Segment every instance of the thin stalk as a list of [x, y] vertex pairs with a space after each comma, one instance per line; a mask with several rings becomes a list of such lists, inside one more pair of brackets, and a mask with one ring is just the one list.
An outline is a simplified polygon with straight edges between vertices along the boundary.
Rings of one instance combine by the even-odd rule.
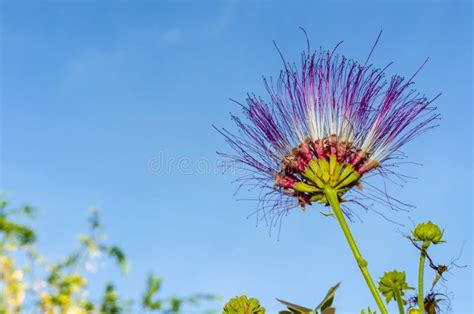
[[404, 314], [404, 308], [403, 301], [400, 290], [398, 287], [394, 287], [393, 289], [394, 291], [394, 295], [395, 299], [397, 302], [398, 307], [399, 311], [399, 314]]
[[424, 243], [421, 251], [419, 263], [418, 278], [418, 307], [421, 313], [425, 313], [424, 306], [424, 268], [426, 255], [426, 251], [429, 245], [429, 243]]
[[330, 204], [343, 232], [360, 269], [368, 287], [374, 299], [382, 314], [388, 314], [387, 310], [379, 294], [371, 276], [367, 268], [367, 262], [363, 258], [360, 252], [352, 235], [341, 208], [340, 205], [337, 194], [335, 190], [327, 187], [324, 191], [327, 198]]

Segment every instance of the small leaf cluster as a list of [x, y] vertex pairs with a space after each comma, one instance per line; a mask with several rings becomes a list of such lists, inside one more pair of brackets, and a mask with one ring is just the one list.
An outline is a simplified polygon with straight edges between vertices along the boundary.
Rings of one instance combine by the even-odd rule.
[[[217, 300], [216, 296], [209, 294], [198, 294], [182, 297], [158, 298], [158, 294], [161, 286], [161, 279], [151, 273], [148, 279], [146, 290], [140, 303], [121, 298], [112, 282], [106, 285], [102, 296], [90, 296], [87, 278], [90, 279], [95, 272], [100, 270], [101, 258], [108, 257], [118, 266], [123, 274], [127, 274], [130, 266], [126, 255], [120, 247], [107, 243], [98, 210], [92, 209], [88, 218], [88, 231], [78, 237], [79, 246], [57, 261], [51, 261], [38, 252], [36, 245], [36, 236], [32, 228], [23, 223], [28, 219], [34, 218], [35, 209], [29, 206], [24, 206], [17, 209], [10, 209], [7, 201], [0, 196], [0, 313], [34, 313], [39, 312], [49, 314], [63, 313], [90, 314], [116, 314], [133, 312], [132, 307], [140, 312], [175, 313], [183, 312], [183, 305], [198, 306], [203, 302], [213, 302]], [[17, 265], [18, 260], [22, 263], [29, 266], [21, 267]]]

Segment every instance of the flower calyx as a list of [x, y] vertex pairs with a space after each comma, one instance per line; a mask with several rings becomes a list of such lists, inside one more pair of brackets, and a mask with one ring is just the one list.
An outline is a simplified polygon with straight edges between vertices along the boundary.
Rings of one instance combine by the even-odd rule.
[[[414, 290], [414, 288], [409, 286], [406, 282], [406, 277], [405, 272], [399, 272], [395, 270], [394, 271], [386, 272], [384, 274], [380, 279], [378, 288], [381, 293], [385, 297], [387, 304], [393, 299], [394, 299], [397, 293], [400, 293], [401, 298], [404, 294], [404, 291], [409, 290]], [[403, 303], [406, 304], [406, 300], [403, 300]]]
[[435, 224], [429, 221], [425, 223], [420, 223], [416, 226], [414, 230], [411, 231], [412, 235], [412, 240], [414, 241], [423, 242], [423, 246], [426, 248], [431, 244], [439, 244], [445, 242], [442, 239], [444, 232], [440, 229], [438, 225]]

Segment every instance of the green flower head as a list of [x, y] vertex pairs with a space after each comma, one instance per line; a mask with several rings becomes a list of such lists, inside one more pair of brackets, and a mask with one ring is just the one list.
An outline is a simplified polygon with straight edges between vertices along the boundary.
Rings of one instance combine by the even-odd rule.
[[[386, 297], [386, 302], [389, 303], [395, 295], [395, 291], [397, 290], [400, 292], [400, 296], [403, 296], [405, 290], [413, 290], [414, 288], [408, 286], [406, 282], [406, 277], [405, 272], [399, 272], [395, 270], [393, 271], [384, 273], [379, 282], [379, 291]], [[406, 303], [405, 301], [402, 302]]]
[[224, 307], [223, 312], [225, 314], [265, 314], [265, 308], [261, 306], [258, 300], [254, 298], [247, 298], [244, 294], [244, 296], [237, 297], [230, 299]]
[[412, 230], [413, 240], [428, 243], [438, 244], [443, 242], [445, 242], [441, 240], [443, 235], [443, 231], [435, 224], [434, 224], [430, 221], [426, 222], [428, 223], [422, 223], [418, 224], [414, 230]]
[[422, 314], [420, 310], [416, 308], [410, 308], [408, 312], [408, 314]]

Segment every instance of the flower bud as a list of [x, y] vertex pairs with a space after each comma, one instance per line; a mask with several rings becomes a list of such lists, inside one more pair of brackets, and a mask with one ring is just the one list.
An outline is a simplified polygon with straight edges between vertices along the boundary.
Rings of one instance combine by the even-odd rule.
[[415, 308], [410, 308], [408, 312], [408, 314], [422, 314], [422, 313], [419, 309]]
[[[395, 289], [399, 290], [401, 296], [403, 296], [405, 290], [413, 290], [414, 288], [408, 286], [406, 282], [406, 277], [405, 272], [399, 272], [395, 270], [393, 271], [384, 273], [379, 282], [379, 291], [385, 296], [387, 304], [391, 301], [391, 299], [395, 297]], [[405, 301], [402, 302], [406, 303]]]
[[419, 223], [416, 227], [412, 232], [413, 238], [413, 240], [428, 243], [438, 244], [443, 242], [445, 242], [441, 240], [443, 235], [443, 233], [437, 225], [432, 223], [433, 222], [429, 221], [426, 223]]
[[244, 296], [237, 297], [230, 299], [226, 305], [225, 305], [223, 310], [223, 314], [265, 314], [265, 308], [260, 306], [260, 304], [258, 300], [254, 298], [247, 298], [244, 294]]

